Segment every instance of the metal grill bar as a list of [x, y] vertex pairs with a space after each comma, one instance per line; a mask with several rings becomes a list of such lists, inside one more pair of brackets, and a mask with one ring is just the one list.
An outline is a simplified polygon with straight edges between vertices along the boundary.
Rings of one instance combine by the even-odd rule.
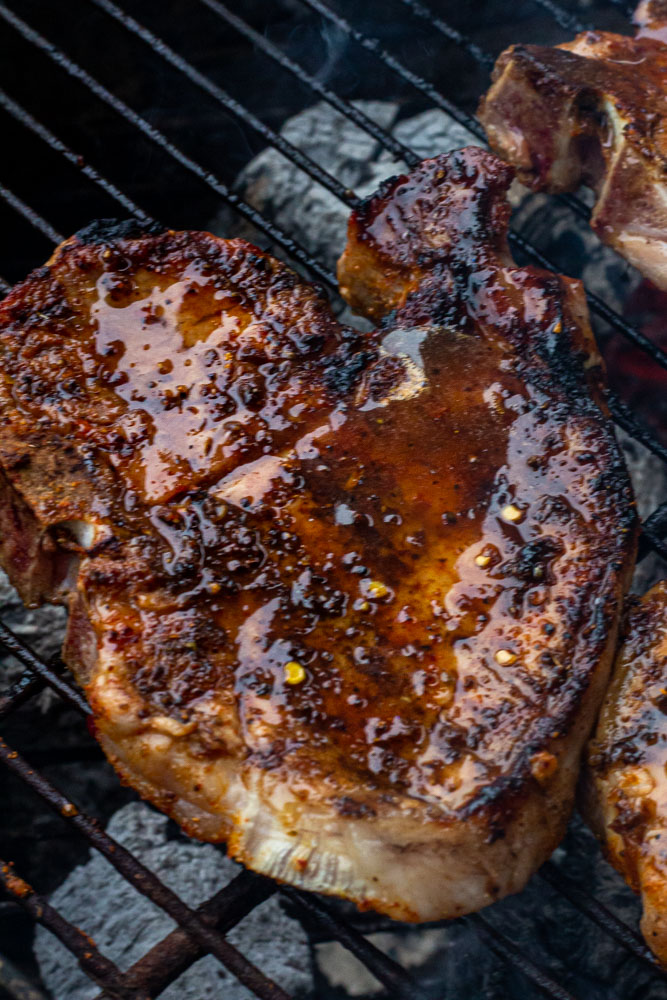
[[212, 954], [249, 989], [266, 1000], [290, 1000], [287, 994], [251, 963], [218, 932], [204, 923], [195, 910], [188, 906], [135, 857], [120, 844], [99, 828], [98, 824], [84, 813], [52, 784], [31, 768], [18, 752], [12, 749], [0, 737], [0, 761], [11, 771], [19, 777], [68, 823], [84, 836], [126, 880], [163, 910], [206, 950]]
[[25, 671], [10, 687], [7, 691], [0, 695], [0, 720], [22, 704], [41, 691], [44, 687], [44, 682], [30, 671]]
[[[31, 27], [4, 4], [0, 2], [0, 16], [13, 27], [26, 40], [36, 46], [71, 76], [83, 83], [88, 89], [180, 164], [189, 172], [201, 180], [245, 218], [277, 244], [290, 256], [301, 263], [331, 288], [337, 289], [335, 277], [302, 247], [273, 223], [266, 219], [228, 187], [223, 181], [200, 165], [169, 140], [166, 136], [113, 94], [86, 71]], [[64, 238], [54, 230], [56, 243]], [[0, 196], [4, 193], [0, 186]]]
[[82, 694], [67, 681], [54, 671], [13, 633], [4, 623], [0, 620], [0, 642], [15, 658], [52, 688], [67, 702], [85, 715], [89, 714], [89, 706]]
[[[90, 165], [83, 161], [83, 157], [69, 149], [65, 144], [48, 129], [34, 118], [29, 112], [10, 97], [4, 90], [0, 90], [0, 105], [20, 123], [30, 129], [54, 150], [62, 155], [134, 217], [143, 223], [149, 224], [155, 221], [140, 208], [122, 191], [109, 181]], [[54, 242], [60, 242], [62, 238], [58, 237]]]
[[614, 421], [628, 433], [664, 462], [667, 463], [667, 448], [654, 437], [653, 432], [636, 418], [628, 405], [615, 394], [608, 390], [606, 397], [606, 401]]
[[646, 523], [651, 529], [663, 531], [667, 528], [667, 502], [665, 502], [653, 512], [646, 522]]
[[403, 159], [409, 166], [414, 166], [421, 161], [419, 157], [381, 126], [366, 115], [355, 105], [345, 101], [315, 77], [310, 74], [266, 38], [217, 0], [199, 0], [202, 4], [223, 20], [285, 70], [364, 131], [375, 138], [399, 160]]
[[54, 243], [58, 243], [63, 241], [64, 237], [46, 220], [2, 183], [0, 183], [0, 196], [18, 213], [22, 216], [36, 229]]
[[439, 33], [470, 54], [477, 63], [491, 70], [495, 61], [493, 56], [482, 48], [470, 38], [446, 22], [438, 15], [431, 11], [417, 0], [400, 0], [414, 14], [424, 20], [428, 21], [430, 25], [436, 28]]
[[483, 128], [475, 118], [459, 108], [441, 94], [426, 80], [406, 67], [384, 47], [377, 38], [366, 35], [357, 29], [348, 21], [319, 0], [301, 0], [302, 3], [336, 26], [367, 51], [369, 51], [401, 78], [427, 97], [437, 107], [445, 112], [484, 142], [485, 136]]
[[[181, 928], [177, 928], [155, 945], [127, 971], [126, 978], [131, 982], [140, 983], [142, 988], [149, 997], [155, 997], [207, 952]], [[246, 915], [276, 892], [275, 884], [248, 871], [242, 871], [236, 878], [207, 901], [199, 906], [196, 911], [199, 918], [215, 927], [217, 931], [224, 934], [242, 920]], [[102, 993], [95, 1000], [106, 1000]]]
[[46, 899], [36, 894], [30, 885], [14, 873], [12, 867], [0, 859], [0, 885], [15, 898], [34, 920], [45, 924], [76, 957], [79, 963], [88, 976], [105, 989], [106, 994], [117, 1000], [150, 1000], [145, 991], [129, 986], [115, 964], [103, 955], [89, 936], [65, 919], [61, 915]]
[[667, 563], [667, 543], [663, 540], [664, 536], [667, 531], [667, 502], [665, 502], [652, 513], [644, 522], [642, 526], [642, 536], [640, 540], [640, 555], [646, 552], [646, 547], [647, 542]]
[[96, 6], [145, 42], [166, 61], [193, 83], [277, 149], [301, 170], [328, 190], [351, 209], [358, 208], [362, 200], [321, 167], [310, 157], [268, 126], [185, 59], [180, 56], [161, 39], [131, 16], [122, 11], [112, 0], [89, 0]]
[[630, 928], [596, 899], [587, 895], [569, 880], [565, 879], [554, 862], [547, 862], [540, 870], [539, 874], [555, 892], [563, 896], [576, 908], [584, 913], [604, 931], [653, 971], [661, 969], [639, 934]]
[[491, 950], [505, 961], [513, 965], [521, 971], [527, 979], [553, 1000], [576, 1000], [576, 998], [529, 959], [500, 933], [487, 918], [478, 913], [467, 919], [473, 923]]
[[290, 887], [282, 887], [281, 893], [294, 902], [328, 933], [342, 944], [364, 964], [382, 984], [392, 991], [391, 997], [404, 997], [408, 1000], [426, 1000], [424, 992], [418, 987], [413, 978], [398, 964], [365, 938], [361, 933], [339, 919], [322, 900], [311, 894], [306, 894]]
[[652, 551], [660, 557], [663, 561], [667, 563], [667, 545], [662, 538], [644, 523], [639, 540], [638, 555], [638, 562], [644, 558]]

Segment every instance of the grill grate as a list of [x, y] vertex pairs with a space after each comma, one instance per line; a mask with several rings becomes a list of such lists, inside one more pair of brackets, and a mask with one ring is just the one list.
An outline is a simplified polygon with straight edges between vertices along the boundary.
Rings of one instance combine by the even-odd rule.
[[[288, 887], [280, 888], [264, 877], [245, 871], [199, 908], [193, 910], [17, 753], [0, 739], [0, 761], [93, 846], [131, 883], [171, 916], [178, 926], [124, 974], [100, 953], [88, 937], [61, 916], [7, 865], [0, 861], [0, 881], [5, 891], [63, 942], [107, 997], [138, 1000], [156, 996], [203, 954], [212, 954], [257, 996], [266, 1000], [289, 1000], [288, 996], [224, 938], [226, 933], [269, 896], [278, 891], [327, 938], [335, 939], [362, 961], [393, 997], [418, 1000], [423, 995], [410, 974], [371, 943], [353, 923], [341, 919], [329, 902]], [[204, 167], [4, 3], [0, 2], [0, 18], [25, 41], [40, 51], [123, 120], [236, 211], [320, 281], [335, 289], [335, 276], [305, 248], [242, 199], [219, 176]], [[112, 0], [87, 0], [147, 46], [175, 70], [349, 207], [358, 205], [357, 195], [261, 120]], [[270, 60], [377, 140], [385, 150], [412, 166], [419, 160], [417, 154], [291, 58], [218, 0], [200, 0], [200, 4]], [[62, 663], [46, 663], [0, 622], [0, 642], [25, 668], [24, 674], [0, 700], [0, 720], [48, 686], [80, 714], [89, 714], [84, 698], [63, 675]], [[391, 72], [482, 140], [481, 124], [387, 50], [378, 39], [364, 33], [321, 0], [299, 0], [304, 5], [374, 57]], [[133, 199], [89, 164], [13, 98], [0, 89], [0, 107], [127, 212], [145, 224], [152, 219]], [[552, 861], [542, 869], [541, 877], [629, 952], [655, 970], [655, 963], [637, 932], [563, 878]], [[473, 925], [490, 949], [521, 972], [539, 991], [558, 1000], [574, 1000], [569, 992], [523, 953], [482, 914], [475, 914], [460, 921]], [[494, 57], [418, 0], [398, 0], [410, 12], [487, 71]], [[667, 355], [596, 295], [588, 291], [590, 308], [661, 367], [667, 370]], [[610, 406], [615, 422], [667, 463], [667, 450], [621, 399], [611, 395]], [[56, 244], [63, 238], [49, 221], [11, 190], [0, 184], [0, 199], [44, 237]], [[667, 503], [644, 520], [641, 555], [653, 550], [667, 560]], [[576, 16], [553, 0], [531, 0], [569, 32], [586, 29]], [[513, 232], [513, 245], [544, 267], [554, 267], [537, 248]], [[574, 196], [559, 199], [579, 216], [587, 216], [588, 208]], [[391, 929], [391, 922], [379, 918], [363, 930]], [[0, 277], [0, 293], [9, 290], [9, 283]], [[623, 0], [609, 0], [617, 7], [627, 8]]]

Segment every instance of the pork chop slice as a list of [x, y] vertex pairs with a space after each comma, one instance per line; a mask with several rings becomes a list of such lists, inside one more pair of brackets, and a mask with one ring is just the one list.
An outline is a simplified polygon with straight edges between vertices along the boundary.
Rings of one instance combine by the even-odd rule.
[[640, 27], [635, 38], [601, 31], [588, 31], [557, 47], [514, 45], [501, 54], [494, 69], [492, 86], [480, 104], [479, 113], [492, 149], [516, 167], [519, 180], [530, 188], [552, 192], [574, 191], [582, 184], [592, 188], [597, 196], [590, 223], [602, 241], [613, 247], [660, 288], [667, 289], [667, 35], [667, 6], [655, 1], [641, 4], [636, 15]]
[[512, 265], [505, 243], [511, 168], [480, 149], [435, 158], [385, 185], [353, 218], [340, 272], [342, 291], [356, 308], [382, 323], [368, 335], [337, 323], [324, 296], [284, 265], [246, 243], [199, 233], [138, 233], [102, 225], [75, 236], [0, 305], [0, 459], [5, 487], [2, 561], [28, 601], [62, 599], [71, 608], [64, 657], [87, 692], [99, 741], [123, 778], [198, 838], [226, 841], [230, 855], [256, 871], [408, 920], [429, 920], [469, 912], [519, 888], [559, 842], [570, 811], [580, 755], [606, 684], [620, 604], [634, 560], [636, 525], [628, 479], [601, 398], [601, 373], [579, 283], [552, 273]]
[[632, 599], [623, 630], [623, 643], [614, 666], [612, 682], [605, 698], [594, 738], [590, 744], [584, 785], [584, 807], [591, 825], [601, 841], [609, 860], [641, 898], [643, 909], [641, 928], [648, 945], [663, 964], [667, 967], [667, 581], [661, 581], [640, 599]]

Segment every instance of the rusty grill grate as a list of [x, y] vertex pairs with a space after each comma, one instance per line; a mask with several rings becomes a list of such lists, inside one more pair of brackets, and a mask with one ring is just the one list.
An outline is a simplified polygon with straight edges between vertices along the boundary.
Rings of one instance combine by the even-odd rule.
[[[370, 970], [394, 1000], [426, 997], [409, 972], [381, 951], [327, 901], [245, 871], [196, 910], [189, 906], [0, 738], [0, 760], [108, 860], [131, 883], [174, 919], [177, 928], [124, 973], [100, 952], [86, 934], [67, 921], [6, 864], [0, 861], [0, 883], [5, 891], [65, 944], [105, 997], [121, 1000], [143, 1000], [156, 996], [203, 954], [212, 954], [254, 994], [264, 1000], [289, 1000], [288, 995], [226, 940], [225, 934], [271, 894], [279, 892], [327, 938], [337, 940]], [[149, 121], [1, 0], [2, 28], [48, 59], [73, 79], [84, 95], [102, 102], [127, 126], [159, 149], [183, 173], [190, 175], [249, 222], [317, 280], [335, 290], [335, 279], [326, 266]], [[205, 93], [244, 128], [281, 152], [287, 159], [351, 208], [359, 204], [357, 196], [112, 0], [86, 0], [150, 49], [179, 76], [169, 79], [176, 87], [181, 76]], [[198, 0], [214, 17], [222, 30], [235, 32], [265, 58], [270, 71], [289, 73], [312, 97], [322, 99], [376, 139], [380, 146], [412, 166], [420, 160], [417, 154], [297, 62], [219, 0]], [[479, 122], [405, 65], [376, 38], [355, 27], [355, 5], [348, 2], [349, 20], [322, 0], [298, 0], [304, 6], [368, 53], [370, 58], [483, 140]], [[1, 622], [0, 644], [22, 664], [26, 672], [0, 700], [0, 720], [48, 686], [85, 718], [89, 706], [62, 672], [61, 665], [45, 663]], [[86, 182], [120, 210], [146, 224], [152, 219], [126, 192], [80, 156], [1, 88], [0, 107], [20, 126], [79, 171]], [[600, 903], [563, 878], [552, 861], [538, 875], [641, 962], [656, 966], [641, 937]], [[537, 990], [556, 1000], [575, 1000], [570, 993], [527, 956], [483, 914], [461, 918], [475, 928], [491, 950], [519, 970]], [[420, 0], [398, 0], [408, 17], [419, 19], [442, 38], [443, 56], [454, 47], [487, 71], [495, 58]], [[588, 295], [590, 310], [649, 357], [651, 362], [667, 370], [667, 355], [591, 291]], [[41, 213], [1, 183], [0, 198], [21, 225], [34, 230], [52, 244], [64, 238]], [[622, 400], [611, 394], [610, 405], [616, 423], [667, 463], [667, 450]], [[653, 551], [667, 561], [667, 502], [644, 520], [640, 556]], [[553, 0], [531, 0], [568, 33], [591, 27]], [[555, 266], [536, 248], [515, 232], [511, 236], [514, 247], [543, 267]], [[559, 198], [579, 217], [587, 218], [589, 209], [574, 195]], [[387, 929], [392, 923], [379, 918], [364, 929]], [[0, 294], [8, 290], [11, 284], [0, 276]], [[624, 0], [609, 0], [613, 6], [629, 10]]]

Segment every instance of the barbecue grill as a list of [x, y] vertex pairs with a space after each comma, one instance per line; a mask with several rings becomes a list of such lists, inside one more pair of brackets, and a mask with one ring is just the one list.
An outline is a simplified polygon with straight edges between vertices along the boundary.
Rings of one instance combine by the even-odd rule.
[[[358, 195], [279, 133], [283, 117], [319, 99], [347, 117], [398, 160], [413, 166], [421, 158], [351, 100], [390, 94], [406, 109], [438, 108], [483, 141], [483, 131], [472, 113], [497, 53], [512, 40], [554, 43], [592, 25], [627, 30], [629, 11], [623, 0], [565, 6], [552, 0], [518, 0], [510, 16], [504, 3], [480, 2], [473, 13], [449, 0], [396, 0], [358, 5], [346, 0], [288, 0], [270, 6], [248, 0], [231, 8], [216, 0], [152, 4], [147, 0], [78, 0], [63, 11], [40, 0], [15, 0], [0, 7], [0, 106], [7, 151], [0, 167], [0, 211], [5, 237], [0, 252], [0, 294], [48, 255], [50, 246], [96, 217], [129, 215], [146, 224], [156, 217], [174, 227], [203, 228], [223, 203], [308, 276], [335, 291], [335, 278], [325, 263], [245, 200], [234, 183], [235, 174], [263, 147], [270, 146], [351, 209], [359, 204]], [[21, 877], [32, 875], [1, 860], [0, 880], [10, 912], [20, 907], [59, 938], [106, 997], [127, 1000], [155, 997], [204, 954], [213, 955], [258, 998], [289, 1000], [289, 995], [227, 940], [225, 934], [272, 894], [279, 893], [315, 939], [337, 941], [365, 965], [393, 1000], [432, 997], [405, 968], [369, 940], [367, 934], [394, 926], [382, 917], [351, 918], [336, 904], [245, 871], [200, 907], [192, 908], [1, 738], [0, 760], [74, 831], [105, 856], [121, 875], [173, 918], [177, 927], [125, 973], [104, 956], [87, 934], [67, 920]], [[0, 621], [0, 642], [25, 670], [0, 700], [0, 717], [7, 726], [47, 686], [85, 723], [89, 708], [56, 659], [45, 660]], [[460, 921], [475, 928], [486, 946], [523, 976], [525, 995], [573, 1000], [569, 991], [485, 912]], [[537, 875], [641, 963], [652, 965], [657, 985], [662, 977], [637, 931], [563, 875], [552, 861]], [[661, 379], [667, 367], [667, 353], [592, 290], [587, 294], [593, 319], [641, 352]], [[609, 401], [617, 425], [666, 463], [667, 448], [617, 392]], [[667, 564], [667, 502], [644, 519], [639, 557], [654, 553]], [[516, 256], [544, 267], [556, 266], [516, 230], [510, 238]], [[27, 978], [16, 971], [11, 991], [0, 964], [0, 996], [37, 996]], [[556, 199], [577, 218], [586, 219], [590, 210], [577, 195]]]

